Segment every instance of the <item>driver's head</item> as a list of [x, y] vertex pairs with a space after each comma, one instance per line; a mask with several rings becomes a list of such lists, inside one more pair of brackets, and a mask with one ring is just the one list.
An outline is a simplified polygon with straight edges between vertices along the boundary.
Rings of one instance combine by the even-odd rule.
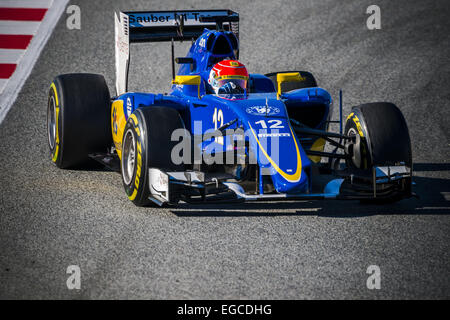
[[208, 82], [211, 86], [216, 94], [224, 93], [225, 94], [239, 94], [244, 93], [247, 88], [247, 83], [249, 76], [245, 66], [237, 60], [224, 60], [214, 65], [210, 73], [209, 77]]

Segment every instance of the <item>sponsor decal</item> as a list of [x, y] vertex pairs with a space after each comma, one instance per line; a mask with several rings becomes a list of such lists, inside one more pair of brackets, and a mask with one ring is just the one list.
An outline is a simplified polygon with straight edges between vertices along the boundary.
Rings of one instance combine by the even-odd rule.
[[203, 48], [207, 47], [206, 46], [206, 40], [205, 38], [201, 38], [199, 42], [199, 46]]
[[120, 35], [118, 35], [118, 38], [116, 42], [116, 45], [120, 52], [121, 52], [128, 56], [129, 54], [129, 47], [128, 43], [126, 39]]
[[129, 17], [129, 22], [132, 23], [152, 22], [155, 23], [161, 22], [165, 22], [169, 21], [173, 19], [173, 16], [169, 15], [148, 14], [144, 14], [140, 16], [138, 16], [134, 14], [130, 14]]
[[114, 107], [113, 112], [113, 125], [114, 133], [117, 134], [118, 127], [117, 122], [117, 118], [116, 107]]
[[127, 117], [129, 117], [131, 115], [132, 111], [132, 104], [131, 99], [129, 96], [127, 99]]
[[275, 115], [280, 113], [280, 109], [277, 107], [270, 106], [266, 105], [268, 106], [254, 106], [246, 108], [246, 112], [253, 115]]
[[[134, 13], [129, 15], [129, 24], [142, 23], [151, 23], [156, 24], [167, 23], [173, 21], [173, 20], [178, 21], [184, 20], [184, 22], [191, 20], [198, 22], [200, 17], [200, 12], [173, 13], [173, 14], [161, 12], [155, 12], [151, 13], [146, 13], [138, 14]], [[221, 14], [218, 11], [217, 15]]]
[[290, 133], [259, 133], [258, 136], [259, 138], [270, 137], [289, 137], [291, 136]]
[[216, 77], [214, 77], [218, 80], [229, 79], [233, 79], [248, 80], [248, 77], [239, 75], [225, 75]]

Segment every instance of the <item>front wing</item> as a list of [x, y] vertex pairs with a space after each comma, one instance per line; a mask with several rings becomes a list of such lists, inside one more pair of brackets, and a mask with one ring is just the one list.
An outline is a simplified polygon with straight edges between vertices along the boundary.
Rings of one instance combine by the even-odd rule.
[[398, 166], [387, 166], [373, 167], [370, 174], [367, 170], [344, 169], [335, 172], [336, 178], [327, 183], [322, 193], [284, 194], [286, 193], [252, 194], [245, 193], [244, 189], [236, 182], [227, 182], [231, 177], [224, 175], [220, 176], [208, 174], [198, 171], [167, 172], [157, 168], [149, 168], [149, 178], [150, 200], [161, 206], [165, 204], [175, 204], [182, 200], [189, 203], [209, 203], [228, 202], [261, 201], [306, 200], [321, 200], [326, 199], [349, 200], [367, 200], [397, 197], [407, 198], [411, 196], [412, 170], [403, 164]]

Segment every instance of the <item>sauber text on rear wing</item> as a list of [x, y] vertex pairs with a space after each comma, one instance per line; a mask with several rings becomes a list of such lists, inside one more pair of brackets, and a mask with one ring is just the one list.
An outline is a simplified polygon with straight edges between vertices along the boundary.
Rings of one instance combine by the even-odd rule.
[[115, 14], [115, 48], [116, 70], [116, 91], [117, 95], [127, 92], [127, 85], [129, 58], [130, 56], [129, 47], [129, 43], [140, 42], [179, 41], [196, 39], [202, 34], [204, 29], [221, 29], [232, 32], [239, 38], [239, 17], [238, 13], [228, 10], [198, 10], [194, 11], [180, 10], [175, 11], [121, 12]]

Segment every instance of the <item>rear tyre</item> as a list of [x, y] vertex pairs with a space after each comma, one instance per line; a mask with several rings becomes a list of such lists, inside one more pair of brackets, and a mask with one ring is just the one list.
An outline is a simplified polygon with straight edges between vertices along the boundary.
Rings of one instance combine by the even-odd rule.
[[51, 85], [49, 92], [47, 111], [47, 130], [48, 140], [52, 161], [60, 168], [65, 168], [81, 166], [90, 162], [89, 153], [106, 152], [112, 143], [110, 118], [110, 95], [104, 76], [95, 74], [64, 74], [56, 77]]
[[303, 80], [298, 82], [291, 82], [283, 83], [282, 87], [282, 91], [285, 92], [293, 90], [298, 89], [313, 87], [317, 87], [317, 83], [314, 77], [310, 72], [304, 71], [284, 71], [280, 72], [276, 72], [265, 74], [265, 76], [271, 79], [276, 89], [277, 88], [278, 88], [277, 78], [277, 74], [280, 73], [289, 73], [298, 72]]
[[[352, 159], [347, 161], [347, 165], [351, 167], [368, 170], [374, 166], [392, 166], [404, 163], [408, 168], [412, 168], [412, 156], [411, 143], [408, 128], [405, 120], [400, 110], [394, 104], [385, 102], [364, 104], [354, 107], [347, 119], [345, 127], [345, 134], [351, 136], [356, 136], [356, 143], [350, 146], [353, 155]], [[394, 196], [388, 199], [374, 200], [377, 202], [393, 202], [401, 199], [411, 194], [411, 179], [407, 179], [402, 194]]]
[[128, 119], [125, 127], [122, 142], [121, 165], [121, 172], [123, 184], [128, 197], [136, 206], [145, 206], [150, 204], [151, 202], [148, 198], [150, 194], [148, 176], [148, 169], [153, 167], [162, 169], [168, 171], [183, 171], [184, 167], [182, 164], [178, 165], [173, 163], [171, 156], [172, 149], [179, 142], [170, 140], [173, 130], [184, 128], [183, 120], [175, 109], [164, 107], [150, 106], [152, 107], [143, 107], [136, 109]]

